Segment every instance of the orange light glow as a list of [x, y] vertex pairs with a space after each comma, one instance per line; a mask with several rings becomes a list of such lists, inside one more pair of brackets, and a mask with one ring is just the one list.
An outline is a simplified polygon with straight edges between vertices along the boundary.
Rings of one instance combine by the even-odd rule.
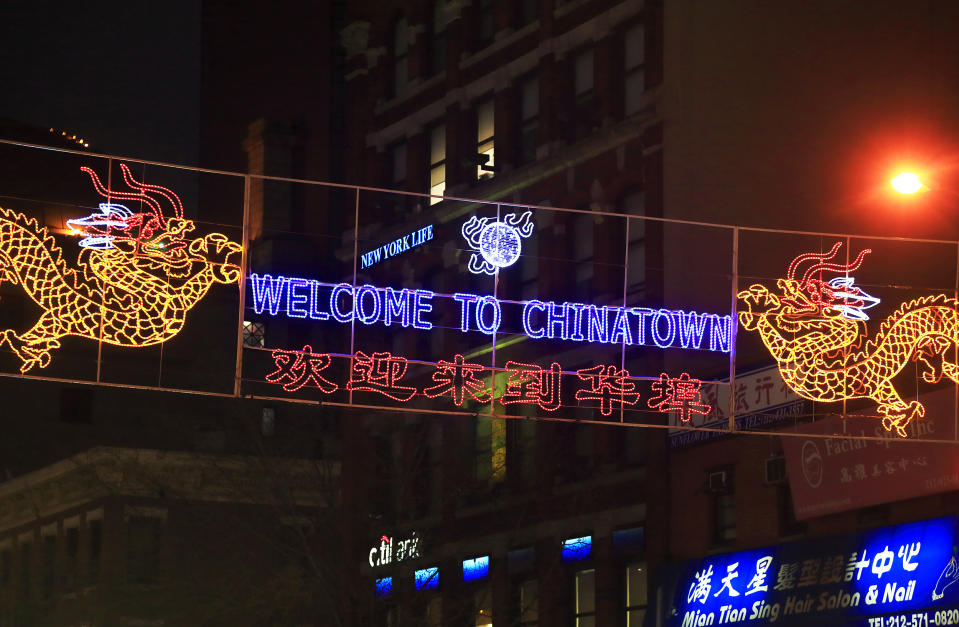
[[918, 175], [912, 172], [902, 172], [892, 179], [890, 182], [893, 188], [899, 193], [909, 195], [916, 193], [922, 189], [923, 185]]

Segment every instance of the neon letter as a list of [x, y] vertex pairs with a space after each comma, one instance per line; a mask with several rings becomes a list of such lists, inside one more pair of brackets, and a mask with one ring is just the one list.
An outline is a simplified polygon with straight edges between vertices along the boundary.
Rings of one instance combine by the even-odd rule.
[[339, 283], [332, 290], [330, 300], [330, 310], [335, 320], [342, 323], [351, 322], [354, 312], [354, 306], [352, 305], [347, 309], [345, 309], [345, 314], [338, 306], [338, 297], [341, 292], [347, 292], [353, 295], [353, 289], [351, 285], [346, 283]]
[[613, 343], [625, 342], [625, 344], [632, 344], [632, 335], [627, 314], [628, 310], [621, 307], [615, 308], [616, 315], [609, 341]]
[[629, 311], [638, 316], [639, 320], [638, 320], [636, 344], [641, 345], [646, 345], [645, 337], [646, 318], [653, 313], [652, 309], [640, 307], [633, 307]]
[[319, 301], [318, 294], [319, 283], [315, 280], [310, 280], [310, 287], [309, 317], [316, 320], [325, 320], [329, 319], [329, 314], [326, 312], [320, 311], [316, 308]]
[[587, 305], [588, 323], [588, 338], [590, 342], [598, 341], [604, 343], [608, 342], [609, 337], [608, 326], [608, 309], [606, 305], [598, 308], [594, 305]]
[[255, 313], [259, 314], [263, 313], [265, 307], [267, 307], [271, 315], [277, 315], [287, 279], [286, 277], [281, 276], [274, 278], [268, 274], [261, 276], [254, 273], [250, 275], [253, 291], [253, 303]]
[[566, 303], [566, 307], [573, 310], [572, 333], [569, 335], [569, 339], [576, 341], [582, 341], [586, 339], [582, 333], [582, 313], [586, 306], [585, 304], [579, 303]]
[[[354, 315], [362, 322], [368, 325], [374, 323], [380, 317], [381, 311], [381, 306], [380, 295], [377, 289], [373, 285], [366, 284], [359, 288], [355, 294], [354, 303]], [[363, 296], [367, 294], [372, 295], [374, 308], [371, 314], [366, 314], [363, 305]]]
[[392, 323], [394, 314], [403, 327], [408, 327], [410, 323], [410, 310], [409, 301], [410, 293], [408, 289], [404, 288], [397, 294], [392, 287], [387, 287], [385, 293], [385, 312], [384, 323], [387, 327]]
[[296, 293], [298, 288], [306, 288], [309, 284], [307, 280], [298, 278], [288, 278], [287, 317], [307, 318], [308, 312], [298, 306], [308, 304], [309, 297], [305, 294]]
[[453, 299], [461, 303], [461, 331], [465, 332], [469, 331], [469, 305], [479, 299], [477, 295], [462, 293], [453, 294]]
[[[550, 301], [546, 325], [546, 335], [551, 339], [557, 337], [564, 340], [568, 339], [567, 318], [566, 309], [567, 303], [560, 304], [557, 312], [557, 303]], [[554, 330], [557, 324], [561, 332], [557, 335]]]
[[530, 325], [531, 312], [535, 309], [545, 312], [546, 306], [542, 301], [537, 300], [533, 300], [527, 302], [524, 306], [522, 319], [523, 323], [524, 333], [529, 337], [535, 339], [542, 338], [545, 334], [545, 329], [542, 328], [537, 331], [533, 330]]
[[710, 350], [716, 350], [726, 352], [730, 352], [731, 326], [731, 316], [727, 315], [720, 318], [717, 314], [711, 314], [710, 341]]
[[432, 329], [433, 325], [430, 321], [425, 321], [421, 319], [422, 314], [432, 311], [432, 305], [428, 301], [433, 298], [434, 292], [427, 290], [415, 290], [414, 295], [414, 301], [412, 315], [412, 320], [414, 328], [424, 330], [428, 330]]
[[705, 329], [707, 318], [707, 314], [699, 314], [694, 311], [690, 312], [674, 311], [673, 314], [677, 326], [680, 343], [683, 348], [692, 348], [699, 349]]
[[[675, 326], [669, 311], [665, 309], [659, 309], [655, 313], [651, 323], [651, 334], [656, 345], [661, 348], [666, 348], [672, 345], [675, 339]], [[659, 322], [664, 319], [667, 324], [667, 331], [665, 335], [660, 334]]]
[[[481, 298], [477, 304], [476, 311], [476, 320], [478, 329], [482, 332], [488, 335], [494, 334], [500, 326], [501, 322], [501, 309], [498, 300], [493, 296], [488, 295]], [[484, 321], [483, 311], [488, 306], [493, 306], [493, 320], [491, 325], [486, 325]]]

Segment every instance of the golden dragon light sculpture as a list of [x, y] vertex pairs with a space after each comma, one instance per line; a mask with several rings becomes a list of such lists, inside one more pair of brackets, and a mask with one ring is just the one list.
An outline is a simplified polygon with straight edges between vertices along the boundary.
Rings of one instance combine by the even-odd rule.
[[[95, 214], [67, 222], [75, 235], [83, 235], [77, 269], [68, 267], [53, 237], [33, 219], [11, 210], [0, 209], [0, 280], [20, 285], [24, 291], [43, 311], [34, 326], [20, 334], [11, 328], [0, 332], [0, 346], [8, 345], [20, 359], [22, 373], [49, 365], [52, 350], [60, 347], [60, 340], [67, 336], [77, 336], [120, 346], [139, 347], [153, 345], [172, 339], [184, 326], [187, 312], [201, 300], [214, 283], [231, 284], [239, 280], [241, 268], [230, 260], [242, 247], [217, 232], [193, 240], [187, 238], [195, 223], [183, 217], [181, 200], [169, 189], [136, 181], [125, 164], [121, 166], [124, 181], [132, 191], [122, 192], [106, 188], [91, 168], [81, 168], [90, 175], [97, 192], [108, 199]], [[138, 201], [143, 211], [135, 212], [113, 201]], [[169, 215], [163, 211], [164, 204], [173, 211]]]
[[[852, 284], [855, 279], [847, 274], [860, 266], [869, 249], [863, 250], [851, 264], [832, 263], [841, 245], [837, 242], [827, 254], [802, 254], [790, 264], [786, 278], [777, 280], [778, 295], [757, 283], [737, 295], [747, 310], [739, 312], [739, 322], [747, 330], [758, 331], [763, 342], [776, 361], [783, 380], [800, 396], [820, 403], [869, 398], [876, 402], [885, 429], [906, 438], [905, 427], [913, 420], [925, 415], [925, 407], [918, 401], [905, 402], [893, 386], [892, 379], [910, 362], [923, 362], [922, 379], [935, 384], [944, 376], [959, 383], [959, 369], [956, 362], [947, 360], [946, 350], [959, 345], [959, 301], [942, 295], [918, 298], [904, 303], [884, 321], [870, 340], [866, 336], [864, 311], [879, 301]], [[817, 273], [846, 274], [828, 281], [813, 277]], [[799, 266], [811, 261], [812, 265], [797, 279]]]

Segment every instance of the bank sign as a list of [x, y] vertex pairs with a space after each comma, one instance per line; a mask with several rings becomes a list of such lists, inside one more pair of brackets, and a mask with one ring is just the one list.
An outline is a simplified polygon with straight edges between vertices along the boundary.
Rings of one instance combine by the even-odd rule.
[[959, 517], [949, 517], [824, 539], [807, 541], [724, 555], [664, 567], [663, 591], [664, 607], [658, 609], [654, 624], [675, 627], [698, 627], [708, 625], [750, 625], [771, 623], [789, 625], [859, 625], [873, 627], [959, 624], [959, 563], [956, 558], [959, 542]]

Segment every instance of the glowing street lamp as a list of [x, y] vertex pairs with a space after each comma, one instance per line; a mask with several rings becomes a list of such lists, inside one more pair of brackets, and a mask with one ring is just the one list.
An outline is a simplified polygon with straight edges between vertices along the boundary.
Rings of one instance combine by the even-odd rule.
[[901, 194], [910, 195], [916, 193], [922, 189], [923, 185], [918, 175], [912, 172], [902, 172], [889, 181], [894, 189]]

